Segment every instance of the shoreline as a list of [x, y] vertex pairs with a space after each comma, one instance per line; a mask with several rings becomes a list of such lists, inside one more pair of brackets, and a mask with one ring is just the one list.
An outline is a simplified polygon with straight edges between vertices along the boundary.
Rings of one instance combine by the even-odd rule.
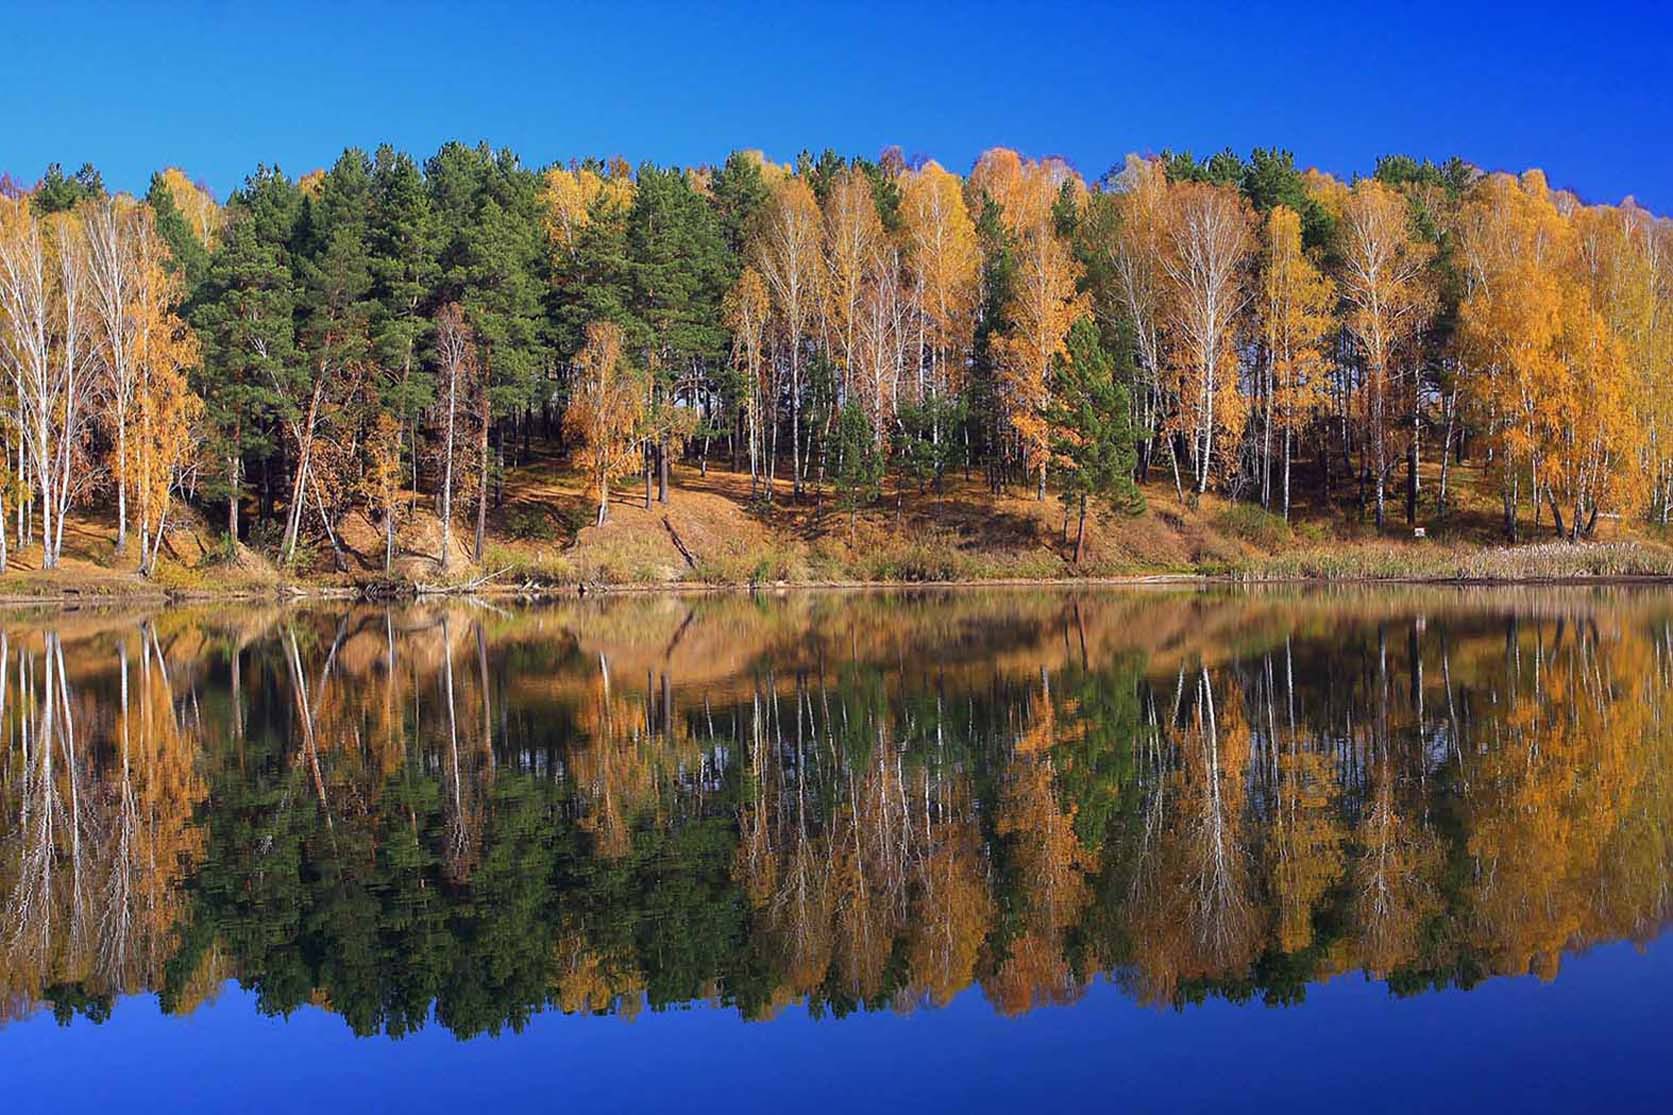
[[1566, 587], [1673, 586], [1673, 573], [1626, 573], [1477, 576], [1431, 574], [1319, 576], [1315, 575], [1166, 572], [1072, 578], [1011, 578], [940, 580], [808, 580], [732, 583], [707, 583], [688, 581], [542, 584], [471, 584], [443, 587], [405, 584], [390, 592], [382, 581], [350, 586], [284, 583], [268, 589], [234, 588], [181, 590], [135, 586], [133, 590], [91, 591], [68, 585], [61, 593], [0, 593], [0, 609], [32, 606], [74, 608], [144, 605], [180, 607], [228, 602], [275, 604], [332, 600], [365, 603], [410, 603], [427, 599], [466, 598], [536, 601], [603, 596], [677, 595], [682, 596], [778, 593], [1017, 589], [1147, 589], [1237, 587], [1375, 587], [1420, 586], [1464, 588], [1534, 586]]

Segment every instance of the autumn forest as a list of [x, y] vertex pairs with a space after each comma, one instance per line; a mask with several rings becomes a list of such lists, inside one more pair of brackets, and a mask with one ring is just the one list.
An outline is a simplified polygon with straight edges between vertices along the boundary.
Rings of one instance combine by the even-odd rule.
[[394, 149], [348, 150], [330, 168], [296, 177], [261, 166], [223, 204], [175, 168], [156, 174], [144, 198], [109, 193], [93, 166], [0, 189], [0, 501], [0, 565], [28, 551], [39, 569], [57, 565], [78, 515], [109, 525], [117, 558], [145, 574], [168, 560], [168, 531], [194, 515], [227, 556], [247, 546], [286, 568], [345, 561], [350, 520], [369, 526], [360, 556], [376, 571], [415, 547], [443, 570], [483, 560], [492, 535], [523, 524], [505, 505], [507, 480], [552, 460], [574, 477], [592, 509], [569, 526], [601, 524], [640, 477], [647, 508], [684, 475], [727, 469], [756, 517], [814, 504], [848, 519], [901, 507], [957, 478], [995, 493], [1060, 498], [1077, 562], [1088, 516], [1137, 514], [1149, 492], [1246, 504], [1287, 523], [1301, 497], [1377, 528], [1444, 524], [1458, 502], [1462, 468], [1508, 538], [1539, 529], [1574, 541], [1595, 535], [1600, 521], [1665, 524], [1673, 507], [1673, 225], [1632, 204], [1590, 205], [1531, 171], [1518, 176], [1391, 155], [1351, 182], [1299, 166], [1287, 151], [1131, 157], [1090, 182], [1063, 161], [991, 149], [962, 177], [927, 159], [802, 156], [787, 166], [743, 150], [716, 166], [684, 168], [589, 159], [533, 170], [508, 151], [450, 143], [422, 162]]

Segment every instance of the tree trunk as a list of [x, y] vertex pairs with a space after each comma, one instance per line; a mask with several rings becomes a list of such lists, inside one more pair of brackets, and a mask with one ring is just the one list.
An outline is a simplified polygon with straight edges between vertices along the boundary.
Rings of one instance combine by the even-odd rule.
[[1445, 404], [1446, 413], [1443, 440], [1440, 455], [1440, 469], [1436, 503], [1437, 517], [1445, 519], [1449, 470], [1451, 464], [1456, 413], [1457, 387]]
[[1292, 456], [1290, 427], [1286, 425], [1283, 437], [1283, 486], [1282, 491], [1283, 519], [1287, 524], [1290, 518], [1291, 500], [1291, 464]]
[[1212, 359], [1207, 369], [1204, 384], [1204, 425], [1202, 441], [1202, 455], [1197, 464], [1197, 477], [1196, 492], [1199, 496], [1205, 493], [1210, 473], [1214, 425], [1215, 369]]
[[475, 535], [475, 557], [478, 562], [482, 562], [485, 542], [486, 518], [489, 494], [489, 404], [486, 391], [486, 377], [484, 377], [483, 419], [480, 425], [478, 441], [479, 468], [480, 472]]
[[236, 453], [228, 457], [229, 479], [229, 491], [227, 505], [227, 529], [232, 544], [236, 548], [239, 534], [240, 459]]
[[[452, 537], [452, 503], [456, 430], [458, 373], [457, 367], [450, 366], [448, 374], [448, 396], [444, 458], [444, 470], [441, 505], [442, 533], [440, 564], [444, 569], [449, 561]], [[415, 440], [414, 460], [416, 476], [418, 454]]]
[[1373, 442], [1374, 494], [1375, 524], [1380, 531], [1385, 525], [1386, 511], [1387, 448], [1384, 427], [1384, 403], [1380, 379], [1373, 390]]
[[1269, 352], [1265, 365], [1263, 388], [1263, 410], [1261, 464], [1261, 502], [1263, 509], [1270, 510], [1272, 469], [1271, 464], [1273, 408], [1272, 401], [1274, 377], [1272, 371], [1272, 360]]
[[1502, 498], [1504, 513], [1504, 528], [1507, 539], [1512, 542], [1517, 541], [1517, 514], [1519, 479], [1511, 475], [1502, 486]]
[[1417, 441], [1417, 431], [1414, 424], [1413, 437], [1407, 456], [1407, 469], [1406, 518], [1408, 526], [1415, 525], [1415, 521], [1419, 490], [1419, 449]]
[[117, 407], [117, 422], [118, 530], [115, 549], [118, 554], [125, 553], [127, 544], [127, 480], [128, 466], [126, 450], [126, 422], [124, 408]]
[[1083, 557], [1087, 514], [1087, 494], [1081, 493], [1079, 500], [1079, 511], [1077, 533], [1074, 554], [1074, 563], [1078, 566], [1081, 562]]
[[293, 482], [286, 531], [281, 549], [281, 557], [286, 563], [292, 558], [297, 542], [306, 501], [305, 496], [311, 457], [311, 446], [325, 380], [323, 371], [316, 380], [299, 440], [298, 463]]
[[348, 572], [347, 562], [325, 506], [316, 475], [312, 480], [311, 485], [314, 494], [318, 514], [333, 551], [333, 562], [338, 573]]
[[800, 428], [799, 420], [801, 407], [799, 371], [799, 360], [795, 341], [793, 341], [791, 355], [791, 390], [793, 475], [792, 494], [794, 498], [799, 499], [802, 493], [802, 482]]

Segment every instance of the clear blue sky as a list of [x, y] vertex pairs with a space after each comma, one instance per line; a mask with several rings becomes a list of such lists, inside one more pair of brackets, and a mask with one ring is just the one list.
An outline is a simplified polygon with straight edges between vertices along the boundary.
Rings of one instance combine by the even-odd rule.
[[261, 160], [297, 173], [328, 163], [345, 146], [391, 142], [423, 156], [449, 137], [513, 146], [530, 165], [608, 152], [678, 164], [717, 161], [732, 147], [756, 146], [783, 160], [803, 147], [872, 155], [891, 142], [962, 171], [988, 145], [1064, 155], [1091, 178], [1134, 149], [1289, 146], [1300, 161], [1345, 175], [1369, 170], [1377, 153], [1398, 150], [1439, 158], [1454, 152], [1490, 169], [1546, 168], [1553, 182], [1600, 202], [1632, 194], [1659, 212], [1673, 211], [1673, 14], [1657, 4], [1625, 2], [1594, 14], [1583, 4], [1455, 7], [1446, 3], [1090, 5], [769, 4], [724, 8], [703, 5], [361, 5], [345, 15], [329, 4], [83, 5], [34, 1], [0, 11], [9, 40], [0, 95], [0, 168], [33, 182], [49, 161], [97, 163], [113, 188], [142, 189], [153, 168], [178, 163], [224, 197]]

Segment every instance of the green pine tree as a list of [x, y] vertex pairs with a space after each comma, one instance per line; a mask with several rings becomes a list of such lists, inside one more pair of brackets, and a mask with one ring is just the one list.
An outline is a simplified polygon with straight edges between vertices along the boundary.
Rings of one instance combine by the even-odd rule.
[[1132, 477], [1136, 462], [1136, 448], [1126, 388], [1116, 379], [1113, 361], [1104, 349], [1095, 324], [1089, 317], [1082, 317], [1071, 330], [1067, 341], [1068, 357], [1058, 365], [1049, 417], [1056, 434], [1053, 447], [1054, 468], [1065, 505], [1079, 510], [1074, 560], [1077, 565], [1083, 557], [1088, 501], [1095, 498], [1117, 512], [1133, 514], [1142, 509], [1143, 499]]

